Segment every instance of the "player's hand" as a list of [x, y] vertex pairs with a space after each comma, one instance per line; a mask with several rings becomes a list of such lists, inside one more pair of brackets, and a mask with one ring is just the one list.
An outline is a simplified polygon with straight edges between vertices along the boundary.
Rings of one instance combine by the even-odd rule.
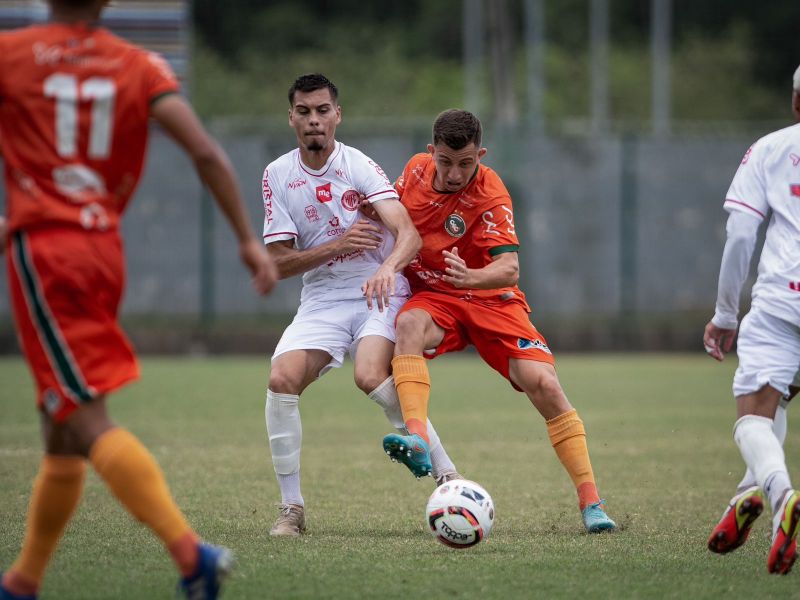
[[7, 239], [8, 227], [6, 218], [0, 215], [0, 256], [4, 253], [6, 245]]
[[724, 329], [716, 326], [710, 321], [705, 327], [703, 339], [703, 343], [707, 354], [716, 360], [720, 362], [724, 360], [725, 353], [729, 352], [736, 334], [736, 329]]
[[372, 220], [377, 222], [381, 222], [381, 219], [375, 208], [372, 205], [365, 196], [361, 195], [360, 200], [359, 210], [363, 215]]
[[272, 290], [278, 279], [278, 270], [272, 258], [268, 253], [264, 245], [257, 238], [252, 238], [240, 244], [240, 257], [242, 261], [250, 271], [253, 277], [252, 282], [255, 289], [261, 295], [266, 295]]
[[373, 309], [373, 298], [375, 299], [379, 312], [383, 312], [384, 307], [388, 307], [391, 296], [395, 294], [395, 273], [393, 269], [386, 265], [381, 265], [373, 276], [362, 286], [362, 290], [366, 299], [368, 308]]
[[347, 230], [337, 241], [339, 245], [339, 253], [346, 253], [358, 250], [369, 250], [379, 248], [382, 242], [380, 234], [380, 228], [364, 219], [359, 219], [356, 223]]
[[457, 288], [466, 288], [470, 287], [469, 283], [470, 271], [465, 262], [458, 254], [458, 249], [454, 246], [451, 251], [444, 250], [442, 253], [446, 264], [445, 274], [442, 279]]

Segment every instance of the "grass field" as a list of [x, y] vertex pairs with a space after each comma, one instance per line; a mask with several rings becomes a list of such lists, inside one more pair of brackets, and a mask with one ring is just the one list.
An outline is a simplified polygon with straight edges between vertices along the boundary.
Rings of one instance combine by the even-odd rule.
[[[491, 538], [473, 549], [457, 552], [437, 543], [424, 526], [423, 513], [433, 480], [415, 481], [402, 466], [391, 464], [380, 449], [381, 436], [389, 431], [381, 411], [353, 387], [351, 365], [327, 375], [308, 390], [301, 402], [304, 433], [302, 468], [309, 533], [298, 540], [272, 539], [268, 534], [279, 496], [268, 451], [263, 416], [267, 361], [249, 357], [203, 359], [145, 358], [142, 381], [114, 396], [111, 414], [143, 440], [161, 462], [177, 500], [202, 536], [235, 549], [239, 565], [224, 594], [229, 599], [294, 598], [786, 598], [800, 594], [800, 571], [781, 578], [765, 573], [770, 519], [762, 515], [748, 544], [730, 556], [711, 555], [704, 546], [709, 532], [744, 470], [731, 436], [734, 413], [729, 387], [735, 361], [719, 365], [700, 355], [608, 355], [560, 357], [559, 371], [564, 387], [585, 421], [597, 480], [611, 515], [621, 527], [617, 533], [592, 536], [584, 534], [571, 485], [550, 447], [543, 423], [525, 399], [474, 357], [467, 354], [430, 363], [434, 388], [430, 415], [461, 472], [485, 486], [493, 496], [497, 515]], [[160, 544], [118, 506], [95, 475], [90, 474], [81, 504], [45, 579], [42, 599], [172, 598], [175, 574]], [[2, 359], [0, 367], [0, 567], [7, 567], [16, 555], [23, 533], [25, 511], [41, 448], [28, 373], [21, 360]], [[786, 456], [798, 479], [800, 429], [790, 421]]]

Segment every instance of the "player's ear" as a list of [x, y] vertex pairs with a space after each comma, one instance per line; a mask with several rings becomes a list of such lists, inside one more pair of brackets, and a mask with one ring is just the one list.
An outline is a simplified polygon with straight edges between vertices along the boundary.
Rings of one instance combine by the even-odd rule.
[[337, 113], [336, 123], [337, 125], [341, 123], [342, 117], [341, 105], [337, 104], [336, 105], [336, 115]]
[[435, 148], [431, 143], [427, 144], [427, 152], [433, 155], [435, 151]]
[[479, 149], [478, 154], [478, 158], [479, 160], [483, 158], [486, 154], [487, 152], [487, 148], [483, 147]]

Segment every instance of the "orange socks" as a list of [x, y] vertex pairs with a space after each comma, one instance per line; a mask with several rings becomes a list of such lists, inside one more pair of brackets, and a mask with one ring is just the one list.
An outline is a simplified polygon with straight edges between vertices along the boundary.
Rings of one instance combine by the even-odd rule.
[[3, 578], [3, 585], [8, 591], [20, 595], [35, 595], [51, 556], [65, 528], [80, 500], [82, 492], [86, 469], [85, 459], [80, 456], [65, 456], [45, 454], [41, 463], [39, 473], [34, 483], [28, 513], [25, 537], [20, 555]]
[[423, 357], [416, 355], [398, 355], [392, 361], [393, 375], [405, 424], [410, 434], [419, 434], [429, 445], [430, 441], [427, 430], [427, 417], [430, 388], [430, 380], [427, 366]]
[[195, 570], [197, 558], [197, 538], [172, 498], [161, 470], [153, 457], [135, 436], [122, 428], [114, 428], [101, 435], [91, 448], [89, 458], [96, 471], [125, 508], [136, 518], [148, 525], [167, 547], [182, 574], [189, 575]]
[[546, 423], [551, 443], [558, 457], [570, 476], [577, 490], [581, 510], [589, 504], [599, 502], [599, 497], [595, 483], [587, 446], [584, 425], [574, 409], [545, 422]]

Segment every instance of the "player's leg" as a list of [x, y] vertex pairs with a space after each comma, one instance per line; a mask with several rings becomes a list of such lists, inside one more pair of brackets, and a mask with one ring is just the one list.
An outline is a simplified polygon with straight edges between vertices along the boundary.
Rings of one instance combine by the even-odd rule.
[[[359, 339], [354, 361], [354, 377], [356, 385], [381, 407], [388, 420], [398, 431], [401, 435], [409, 435], [405, 426], [393, 377], [390, 373], [390, 367], [394, 346], [392, 339], [379, 335], [367, 335]], [[447, 478], [452, 479], [459, 477], [454, 464], [447, 453], [432, 423], [428, 419], [427, 426], [432, 474], [435, 479]]]
[[11, 597], [35, 597], [46, 569], [66, 526], [78, 505], [81, 497], [86, 471], [86, 458], [70, 449], [69, 438], [64, 439], [63, 428], [54, 428], [51, 420], [43, 414], [42, 429], [46, 450], [42, 459], [30, 498], [24, 539], [20, 553], [15, 561], [3, 576], [2, 589]]
[[599, 496], [589, 455], [585, 429], [582, 421], [568, 400], [560, 384], [554, 366], [545, 362], [513, 358], [509, 360], [509, 379], [526, 394], [533, 405], [545, 419], [551, 443], [559, 459], [575, 485], [585, 526], [590, 533], [613, 529], [617, 526], [604, 512], [603, 503]]
[[734, 438], [748, 467], [754, 474], [758, 485], [767, 495], [773, 514], [773, 543], [768, 560], [768, 571], [775, 573], [788, 573], [796, 557], [796, 540], [797, 528], [800, 523], [800, 498], [792, 487], [782, 446], [774, 430], [774, 418], [781, 399], [789, 393], [789, 387], [793, 382], [800, 357], [800, 338], [794, 325], [753, 308], [742, 321], [737, 348], [739, 363], [734, 379], [734, 393], [736, 397], [738, 419], [734, 427]]
[[297, 537], [305, 531], [305, 513], [300, 481], [300, 461], [302, 441], [302, 427], [299, 406], [300, 394], [316, 379], [331, 362], [331, 355], [323, 350], [314, 349], [310, 350], [290, 350], [279, 354], [272, 359], [265, 408], [265, 418], [273, 465], [281, 494], [278, 517], [270, 531], [271, 535]]

